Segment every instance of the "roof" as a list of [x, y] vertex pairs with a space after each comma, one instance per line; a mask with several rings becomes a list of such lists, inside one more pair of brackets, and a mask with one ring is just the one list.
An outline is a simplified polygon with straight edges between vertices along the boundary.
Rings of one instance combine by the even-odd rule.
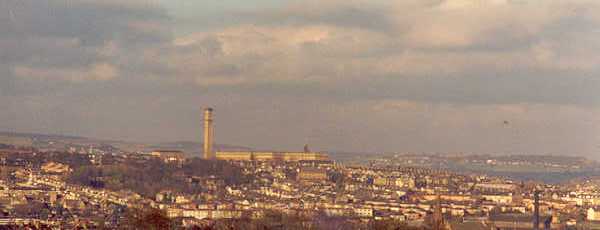
[[452, 223], [450, 224], [451, 230], [489, 230], [490, 228], [490, 226], [488, 226], [485, 224], [478, 222], [468, 222], [464, 223]]
[[[498, 214], [496, 215], [491, 215], [489, 218], [490, 221], [496, 221], [501, 222], [499, 221], [510, 222], [533, 222], [533, 215], [523, 214]], [[549, 216], [540, 215], [540, 224], [541, 222], [542, 224], [545, 219], [549, 218]]]
[[162, 153], [167, 152], [182, 153], [184, 152], [180, 150], [155, 150], [152, 152], [157, 152]]
[[325, 169], [315, 168], [310, 168], [306, 167], [308, 168], [301, 168], [300, 172], [303, 173], [303, 172], [314, 173], [325, 173], [326, 171]]
[[520, 222], [532, 222], [533, 218], [533, 216], [532, 215], [516, 214], [499, 214], [497, 215], [491, 215], [489, 219], [491, 221], [501, 221]]

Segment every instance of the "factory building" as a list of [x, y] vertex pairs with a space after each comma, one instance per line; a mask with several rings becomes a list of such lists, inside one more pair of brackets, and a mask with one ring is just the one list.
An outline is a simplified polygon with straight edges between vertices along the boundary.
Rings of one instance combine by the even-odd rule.
[[289, 161], [293, 162], [302, 161], [329, 161], [329, 158], [327, 154], [311, 152], [306, 145], [303, 152], [286, 152], [264, 151], [217, 151], [213, 148], [214, 140], [213, 113], [213, 108], [206, 108], [204, 111], [204, 120], [203, 159], [212, 159], [236, 161]]
[[241, 161], [251, 161], [253, 156], [252, 153], [248, 152], [226, 152], [225, 154], [222, 152], [217, 152], [216, 155], [216, 159], [222, 160]]
[[216, 159], [222, 160], [241, 161], [328, 161], [329, 159], [328, 155], [323, 153], [309, 152], [282, 152], [260, 151], [216, 151]]

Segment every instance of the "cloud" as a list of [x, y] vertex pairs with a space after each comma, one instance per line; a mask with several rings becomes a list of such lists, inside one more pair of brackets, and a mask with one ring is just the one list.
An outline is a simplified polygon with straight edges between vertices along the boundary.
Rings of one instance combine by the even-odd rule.
[[[316, 80], [322, 82], [386, 76], [404, 77], [413, 76], [450, 75], [454, 76], [490, 73], [496, 75], [508, 75], [518, 72], [541, 72], [564, 71], [566, 75], [583, 75], [597, 72], [600, 60], [596, 54], [600, 42], [582, 38], [596, 33], [587, 26], [600, 24], [590, 11], [577, 11], [582, 8], [600, 8], [598, 4], [586, 1], [577, 1], [572, 3], [524, 1], [451, 1], [389, 4], [376, 2], [370, 5], [362, 1], [338, 2], [333, 1], [321, 6], [316, 4], [296, 5], [261, 13], [268, 16], [269, 23], [258, 20], [259, 24], [241, 24], [206, 32], [202, 32], [175, 39], [175, 45], [188, 47], [187, 55], [194, 52], [201, 53], [207, 48], [199, 44], [209, 38], [217, 40], [221, 55], [197, 59], [197, 64], [212, 63], [209, 71], [194, 73], [192, 79], [201, 78], [224, 78], [232, 78], [226, 72], [244, 76], [234, 77], [239, 84], [284, 80]], [[385, 31], [375, 25], [362, 25], [347, 17], [331, 17], [352, 10], [366, 20], [369, 13], [378, 15], [377, 20], [385, 23]], [[190, 62], [175, 62], [175, 64], [190, 65]], [[366, 4], [368, 13], [359, 9]], [[577, 36], [564, 35], [565, 33], [581, 34]], [[570, 27], [570, 22], [582, 22]], [[178, 54], [173, 53], [175, 60]]]
[[[400, 149], [435, 151], [447, 149], [480, 151], [509, 150], [505, 145], [516, 146], [513, 150], [541, 152], [568, 151], [570, 147], [584, 153], [594, 153], [600, 92], [600, 58], [599, 3], [592, 0], [559, 1], [513, 0], [468, 1], [452, 0], [409, 0], [405, 1], [363, 0], [291, 1], [265, 7], [226, 10], [183, 20], [160, 4], [177, 4], [170, 1], [73, 1], [59, 0], [41, 1], [0, 1], [0, 101], [8, 105], [7, 112], [0, 114], [0, 128], [60, 131], [121, 138], [137, 136], [154, 140], [196, 138], [199, 106], [210, 105], [216, 107], [219, 114], [219, 135], [223, 142], [285, 149], [311, 142], [321, 149], [369, 150], [384, 151]], [[500, 121], [509, 120], [525, 132], [517, 137], [503, 128]], [[511, 143], [518, 138], [525, 140], [522, 144]], [[498, 135], [507, 140], [499, 142]]]
[[[60, 1], [50, 1], [49, 7], [65, 13], [66, 20], [76, 15], [73, 11], [95, 10], [78, 21], [89, 22], [95, 29], [88, 29], [76, 24], [58, 38], [50, 32], [42, 32], [48, 39], [64, 39], [77, 42], [68, 46], [28, 43], [19, 45], [24, 48], [18, 63], [29, 62], [27, 66], [44, 66], [61, 65], [55, 69], [75, 69], [71, 65], [91, 65], [98, 62], [111, 62], [128, 67], [128, 74], [161, 76], [167, 79], [194, 83], [201, 86], [252, 85], [276, 82], [308, 81], [328, 84], [347, 81], [364, 81], [377, 78], [402, 78], [436, 76], [469, 76], [487, 74], [501, 76], [524, 72], [534, 74], [559, 71], [561, 75], [588, 75], [598, 71], [600, 60], [596, 52], [600, 47], [600, 42], [593, 39], [581, 39], [595, 32], [588, 27], [600, 24], [600, 20], [588, 9], [600, 7], [591, 1], [557, 2], [544, 3], [535, 1], [431, 1], [392, 2], [381, 1], [329, 1], [322, 4], [315, 2], [288, 4], [281, 8], [266, 9], [243, 12], [249, 17], [232, 25], [170, 38], [169, 17], [156, 2], [136, 1], [123, 6], [118, 3], [89, 1], [69, 5]], [[68, 48], [73, 51], [59, 56], [60, 63], [46, 59], [31, 60], [32, 52], [39, 47], [47, 47], [49, 56]], [[45, 14], [25, 21], [47, 20], [55, 24], [73, 24], [57, 16]], [[105, 20], [96, 17], [99, 11], [113, 16], [116, 20]], [[33, 34], [36, 23], [21, 23], [31, 27], [26, 33]], [[19, 7], [10, 7], [17, 13]]]
[[13, 70], [14, 74], [19, 77], [36, 78], [51, 80], [66, 80], [76, 82], [87, 80], [95, 80], [104, 81], [114, 79], [118, 74], [118, 69], [112, 65], [107, 63], [96, 63], [84, 69], [77, 68], [75, 69], [70, 69], [62, 68], [64, 69], [50, 68], [40, 68], [24, 66], [16, 66]]
[[136, 61], [137, 55], [149, 46], [156, 45], [169, 41], [168, 18], [160, 6], [147, 0], [121, 2], [117, 1], [76, 1], [53, 0], [41, 2], [25, 0], [27, 1], [3, 1], [1, 4], [4, 11], [0, 17], [0, 49], [4, 51], [0, 54], [1, 66], [11, 70], [16, 77], [26, 76], [30, 79], [44, 79], [60, 81], [113, 80], [121, 74], [119, 66], [129, 66]]

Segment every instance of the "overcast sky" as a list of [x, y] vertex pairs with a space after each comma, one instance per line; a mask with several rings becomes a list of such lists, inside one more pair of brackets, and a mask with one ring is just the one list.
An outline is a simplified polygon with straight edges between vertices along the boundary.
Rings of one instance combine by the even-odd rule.
[[544, 0], [405, 0], [401, 1], [357, 0], [199, 0], [195, 1], [173, 0], [0, 0], [0, 130], [66, 134], [122, 140], [155, 141], [201, 140], [201, 107], [215, 107], [216, 142], [265, 149], [300, 150], [305, 143], [317, 150], [388, 152], [538, 153], [582, 155], [598, 158], [600, 152], [600, 2], [593, 0], [548, 1]]

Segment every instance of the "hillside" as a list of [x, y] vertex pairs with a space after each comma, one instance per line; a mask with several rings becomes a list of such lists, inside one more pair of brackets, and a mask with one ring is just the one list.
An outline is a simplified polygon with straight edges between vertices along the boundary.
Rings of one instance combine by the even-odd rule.
[[[98, 139], [86, 137], [67, 135], [45, 134], [29, 133], [7, 132], [0, 132], [0, 144], [48, 149], [67, 150], [71, 147], [81, 148], [96, 147], [101, 147], [104, 149], [117, 149], [126, 152], [147, 152], [159, 149], [179, 150], [191, 155], [199, 155], [202, 150], [203, 142], [183, 141], [156, 143], [148, 142], [135, 142], [108, 140]], [[227, 144], [215, 144], [215, 149], [220, 150], [251, 150], [247, 147]]]

